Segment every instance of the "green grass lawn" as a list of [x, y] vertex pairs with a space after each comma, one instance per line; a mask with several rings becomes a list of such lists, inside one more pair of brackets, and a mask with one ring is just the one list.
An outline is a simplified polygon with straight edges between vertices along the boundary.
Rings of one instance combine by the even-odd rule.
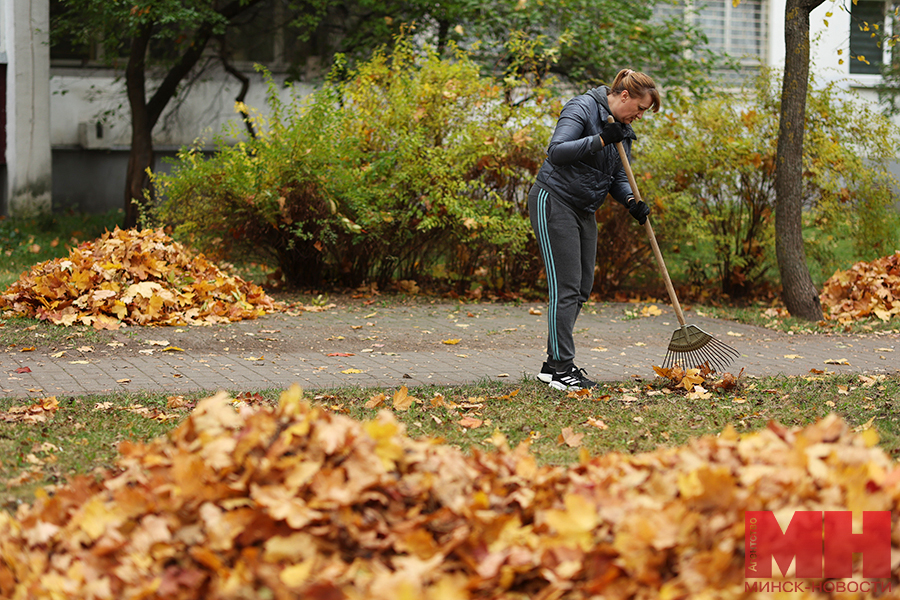
[[[812, 376], [791, 378], [743, 379], [730, 391], [691, 399], [680, 389], [672, 391], [666, 381], [606, 383], [589, 396], [566, 395], [531, 379], [518, 383], [491, 383], [455, 388], [428, 387], [408, 390], [415, 399], [405, 410], [394, 410], [412, 437], [428, 436], [465, 449], [489, 449], [495, 429], [504, 434], [512, 445], [529, 440], [533, 454], [544, 464], [570, 464], [579, 460], [582, 453], [639, 452], [684, 444], [695, 436], [718, 433], [730, 425], [742, 432], [762, 429], [771, 419], [788, 426], [802, 426], [835, 411], [854, 427], [876, 429], [882, 448], [893, 456], [900, 454], [900, 428], [897, 417], [900, 400], [900, 375], [877, 379], [854, 376]], [[184, 420], [197, 400], [210, 394], [200, 393], [180, 398], [161, 394], [131, 393], [105, 396], [58, 397], [48, 411], [35, 408], [25, 420], [20, 412], [27, 403], [0, 398], [0, 482], [0, 502], [7, 510], [32, 499], [37, 487], [60, 484], [73, 475], [114, 466], [119, 442], [145, 440], [165, 434]], [[96, 238], [122, 221], [118, 211], [102, 215], [55, 215], [27, 220], [0, 219], [0, 291], [36, 263], [66, 255], [71, 247]], [[392, 407], [395, 390], [348, 388], [306, 392], [309, 400], [358, 419], [373, 419], [379, 410]], [[766, 306], [734, 307], [692, 307], [701, 314], [793, 332], [834, 333], [835, 325], [808, 323], [782, 315], [766, 316]], [[9, 318], [0, 329], [0, 344], [22, 344], [26, 336], [103, 336], [90, 328], [64, 329], [35, 321]], [[244, 396], [243, 402], [275, 402], [282, 390], [234, 390]], [[861, 332], [897, 329], [897, 323], [868, 320], [839, 331]]]
[[[643, 383], [631, 381], [603, 385], [589, 395], [565, 394], [534, 380], [511, 383], [485, 383], [457, 388], [427, 387], [409, 389], [406, 410], [393, 409], [396, 389], [349, 388], [305, 391], [308, 400], [360, 420], [374, 419], [380, 410], [393, 410], [411, 437], [431, 437], [466, 450], [491, 450], [491, 436], [498, 430], [514, 445], [530, 440], [531, 451], [541, 464], [571, 464], [579, 461], [583, 451], [593, 455], [611, 452], [636, 453], [685, 444], [693, 437], [719, 433], [730, 424], [739, 432], [759, 430], [773, 420], [787, 426], [804, 426], [834, 411], [859, 430], [872, 428], [879, 434], [881, 447], [892, 456], [900, 455], [900, 375], [872, 378], [844, 375], [740, 379], [733, 390], [693, 399], [663, 379]], [[0, 478], [4, 483], [0, 504], [10, 511], [19, 503], [32, 501], [37, 487], [60, 484], [73, 475], [114, 466], [119, 442], [147, 440], [163, 435], [181, 423], [204, 393], [179, 396], [161, 394], [133, 393], [100, 396], [58, 397], [56, 410], [34, 413], [47, 418], [30, 422], [0, 420]], [[282, 390], [244, 390], [235, 394], [241, 404], [275, 404]], [[8, 416], [28, 402], [0, 399], [0, 409]]]

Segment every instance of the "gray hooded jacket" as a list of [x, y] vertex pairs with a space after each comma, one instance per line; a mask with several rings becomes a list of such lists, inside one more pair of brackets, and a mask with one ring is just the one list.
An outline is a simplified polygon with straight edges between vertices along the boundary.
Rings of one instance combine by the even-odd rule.
[[[601, 86], [576, 97], [564, 105], [547, 150], [547, 156], [537, 176], [536, 183], [556, 198], [579, 210], [593, 212], [599, 208], [608, 194], [624, 205], [633, 194], [617, 150], [614, 144], [610, 144], [594, 152], [590, 151], [592, 139], [601, 131], [610, 113], [607, 97], [609, 90], [608, 86]], [[623, 124], [626, 136], [622, 143], [630, 161], [632, 143], [636, 137], [630, 125]]]

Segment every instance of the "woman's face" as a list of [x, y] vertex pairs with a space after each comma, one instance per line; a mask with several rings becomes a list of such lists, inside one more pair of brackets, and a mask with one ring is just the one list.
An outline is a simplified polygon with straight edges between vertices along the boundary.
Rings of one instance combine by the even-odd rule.
[[612, 104], [610, 108], [613, 115], [617, 120], [623, 123], [629, 124], [637, 119], [641, 119], [645, 111], [652, 107], [652, 99], [649, 93], [639, 98], [631, 96], [627, 90], [623, 90], [620, 94], [615, 97], [619, 100]]

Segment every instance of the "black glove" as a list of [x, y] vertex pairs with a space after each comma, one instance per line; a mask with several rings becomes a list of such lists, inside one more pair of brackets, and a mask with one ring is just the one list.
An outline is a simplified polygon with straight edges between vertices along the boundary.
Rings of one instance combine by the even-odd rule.
[[597, 135], [602, 139], [604, 146], [621, 142], [625, 136], [625, 131], [622, 124], [615, 121], [611, 123], [604, 123], [602, 131]]
[[649, 208], [643, 201], [637, 202], [635, 201], [634, 197], [629, 197], [626, 202], [626, 206], [631, 216], [639, 222], [639, 224], [644, 225], [650, 212]]

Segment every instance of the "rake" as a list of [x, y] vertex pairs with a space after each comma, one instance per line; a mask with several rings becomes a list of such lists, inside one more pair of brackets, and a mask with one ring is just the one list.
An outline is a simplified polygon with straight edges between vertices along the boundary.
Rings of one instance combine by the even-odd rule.
[[[673, 333], [663, 365], [667, 369], [680, 365], [683, 369], [700, 368], [704, 365], [721, 374], [740, 354], [735, 349], [717, 339], [696, 326], [687, 325], [648, 216], [644, 224], [650, 243], [680, 326]], [[636, 201], [640, 202], [641, 198], [633, 172], [621, 142], [617, 142], [616, 146], [625, 170]], [[614, 118], [609, 116], [608, 121], [612, 122]]]

